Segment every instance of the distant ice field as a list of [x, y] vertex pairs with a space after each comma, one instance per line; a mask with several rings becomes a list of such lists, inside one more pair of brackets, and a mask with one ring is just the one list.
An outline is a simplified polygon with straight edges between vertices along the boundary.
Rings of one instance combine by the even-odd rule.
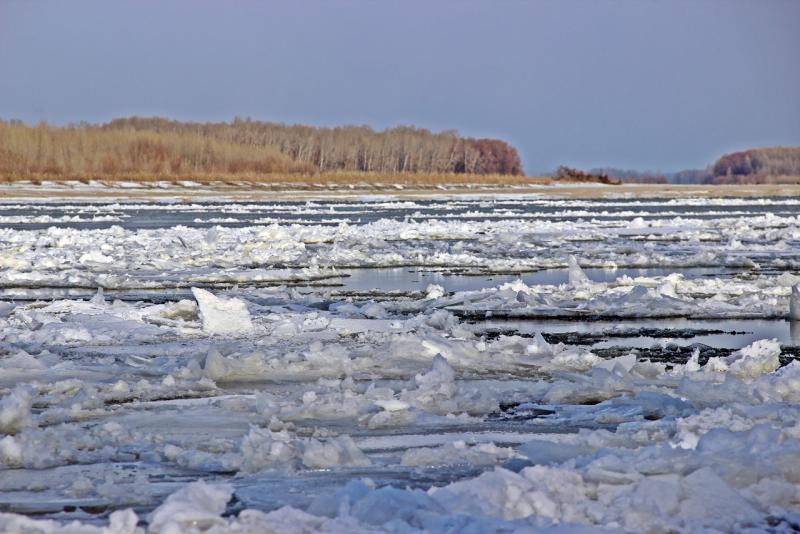
[[195, 226], [223, 225], [240, 227], [255, 224], [286, 223], [309, 224], [364, 224], [385, 218], [402, 219], [409, 217], [422, 220], [434, 218], [468, 220], [539, 219], [572, 220], [584, 218], [615, 219], [686, 216], [700, 218], [760, 215], [767, 213], [785, 216], [797, 215], [800, 210], [800, 200], [789, 198], [608, 200], [562, 200], [520, 195], [521, 198], [477, 198], [434, 200], [382, 200], [370, 197], [362, 201], [342, 200], [258, 203], [226, 201], [181, 202], [176, 200], [142, 203], [133, 201], [117, 202], [98, 201], [73, 203], [53, 201], [38, 203], [9, 201], [0, 204], [0, 223], [19, 228], [43, 228], [50, 224], [78, 228], [104, 228], [115, 224], [127, 229], [163, 228], [176, 225]]
[[476, 196], [420, 200], [377, 198], [284, 202], [32, 202], [0, 201], [0, 532], [160, 533], [193, 532], [682, 532], [711, 531], [792, 532], [800, 521], [800, 322], [800, 255], [800, 199], [789, 198], [558, 201], [536, 196]]

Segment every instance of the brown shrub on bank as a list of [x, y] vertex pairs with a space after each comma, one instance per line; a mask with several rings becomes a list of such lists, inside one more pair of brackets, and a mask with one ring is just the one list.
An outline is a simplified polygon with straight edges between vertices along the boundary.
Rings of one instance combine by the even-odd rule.
[[621, 183], [621, 181], [615, 178], [611, 178], [605, 174], [594, 174], [582, 171], [566, 166], [560, 166], [557, 170], [553, 177], [556, 181], [579, 182], [590, 182], [617, 185]]

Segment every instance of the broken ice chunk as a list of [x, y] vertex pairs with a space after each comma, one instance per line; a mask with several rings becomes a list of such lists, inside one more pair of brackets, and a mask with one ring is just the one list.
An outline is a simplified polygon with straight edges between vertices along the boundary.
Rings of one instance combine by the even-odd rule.
[[307, 440], [303, 448], [302, 461], [305, 466], [313, 469], [326, 468], [338, 466], [371, 466], [371, 461], [358, 447], [349, 435], [342, 435], [324, 442], [314, 439]]
[[28, 424], [31, 410], [32, 400], [32, 394], [29, 388], [24, 386], [18, 386], [13, 390], [0, 400], [0, 434], [13, 434]]
[[738, 378], [743, 379], [754, 379], [764, 374], [772, 372], [780, 367], [780, 363], [779, 359], [781, 352], [781, 348], [780, 344], [776, 339], [768, 340], [759, 340], [735, 352], [726, 358], [726, 362], [729, 366], [729, 371]]
[[249, 433], [243, 438], [241, 443], [242, 461], [241, 470], [246, 473], [254, 473], [264, 469], [283, 467], [289, 468], [293, 459], [298, 455], [298, 443], [287, 430], [275, 431], [257, 427], [251, 427]]
[[664, 278], [663, 282], [658, 285], [656, 292], [660, 295], [675, 298], [679, 298], [676, 291], [677, 285], [683, 278], [682, 274], [673, 273], [668, 276]]
[[148, 531], [154, 534], [182, 532], [199, 529], [204, 531], [215, 526], [224, 525], [225, 521], [220, 517], [233, 493], [233, 488], [228, 484], [221, 483], [215, 484], [206, 484], [203, 480], [198, 480], [187, 485], [171, 495], [150, 516], [150, 523]]
[[210, 334], [246, 334], [253, 330], [250, 314], [244, 301], [234, 298], [227, 298], [217, 297], [208, 291], [198, 288], [191, 288], [192, 293], [197, 301], [199, 308], [199, 315], [202, 321], [203, 331]]
[[569, 271], [568, 275], [569, 285], [573, 286], [577, 286], [589, 283], [589, 279], [588, 278], [578, 263], [577, 259], [574, 255], [570, 255], [568, 262]]
[[99, 306], [104, 306], [106, 305], [103, 288], [102, 286], [99, 286], [97, 292], [94, 297], [90, 298], [90, 303]]
[[526, 352], [532, 355], [549, 356], [553, 355], [553, 350], [549, 343], [544, 339], [541, 333], [537, 332], [534, 338], [533, 343], [529, 344], [526, 348]]
[[455, 371], [441, 354], [437, 354], [433, 359], [430, 371], [423, 374], [417, 374], [413, 380], [417, 389], [405, 392], [401, 400], [419, 408], [443, 415], [457, 411], [458, 405], [456, 397], [459, 389], [455, 379]]
[[443, 287], [439, 285], [435, 284], [429, 284], [426, 289], [427, 294], [426, 297], [428, 299], [437, 299], [442, 297], [445, 292]]
[[410, 405], [406, 402], [396, 399], [379, 399], [374, 401], [374, 404], [384, 409], [385, 411], [390, 412], [401, 411], [409, 409]]
[[795, 284], [792, 288], [790, 299], [790, 307], [789, 316], [790, 320], [795, 321], [800, 321], [800, 284]]

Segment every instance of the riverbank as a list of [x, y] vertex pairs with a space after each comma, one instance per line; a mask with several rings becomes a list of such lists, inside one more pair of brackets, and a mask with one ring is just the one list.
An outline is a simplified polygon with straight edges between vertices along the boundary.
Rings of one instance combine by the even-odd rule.
[[83, 199], [199, 200], [206, 199], [245, 200], [290, 200], [324, 198], [349, 198], [378, 195], [382, 196], [422, 198], [440, 197], [444, 195], [462, 196], [467, 195], [535, 195], [551, 198], [598, 199], [609, 198], [762, 197], [800, 197], [800, 185], [761, 184], [757, 185], [689, 185], [633, 184], [612, 185], [577, 183], [554, 183], [542, 181], [526, 184], [502, 185], [494, 184], [440, 184], [433, 186], [374, 183], [349, 184], [345, 185], [322, 184], [221, 182], [211, 184], [185, 181], [177, 182], [45, 182], [38, 184], [19, 182], [0, 185], [0, 199], [36, 200]]

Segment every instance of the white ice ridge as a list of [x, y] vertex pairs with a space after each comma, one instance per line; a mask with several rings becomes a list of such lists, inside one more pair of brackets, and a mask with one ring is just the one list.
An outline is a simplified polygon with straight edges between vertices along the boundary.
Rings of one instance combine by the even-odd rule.
[[204, 332], [211, 334], [229, 335], [234, 334], [246, 334], [253, 331], [253, 325], [246, 303], [240, 299], [218, 297], [206, 290], [199, 288], [191, 288], [192, 293], [197, 302], [199, 309], [199, 314]]

